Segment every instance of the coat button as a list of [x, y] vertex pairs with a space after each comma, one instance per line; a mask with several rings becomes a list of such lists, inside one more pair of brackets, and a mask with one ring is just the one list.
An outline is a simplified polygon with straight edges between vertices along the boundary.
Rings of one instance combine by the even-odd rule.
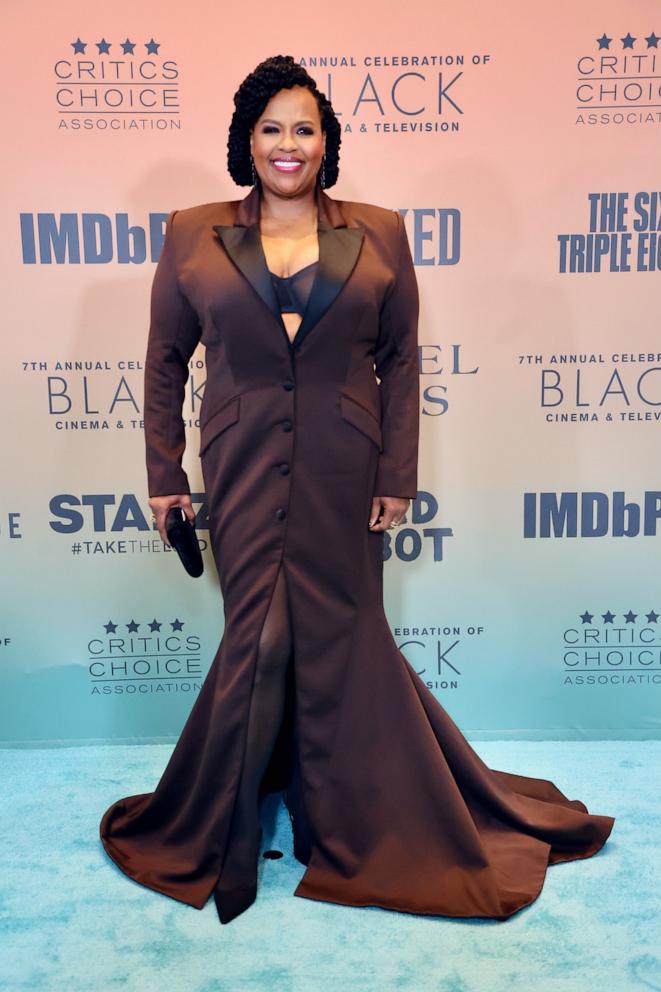
[[282, 421], [282, 429], [287, 432], [292, 430], [292, 423], [291, 419], [287, 418]]
[[288, 391], [290, 391], [294, 389], [294, 383], [290, 381], [287, 381], [282, 384], [284, 389]]
[[276, 518], [280, 520], [284, 519], [286, 515], [286, 511], [282, 508], [278, 508], [275, 512], [275, 514]]
[[290, 468], [289, 469], [289, 464], [285, 462], [284, 462], [280, 464], [279, 468], [281, 475], [285, 475], [289, 474]]

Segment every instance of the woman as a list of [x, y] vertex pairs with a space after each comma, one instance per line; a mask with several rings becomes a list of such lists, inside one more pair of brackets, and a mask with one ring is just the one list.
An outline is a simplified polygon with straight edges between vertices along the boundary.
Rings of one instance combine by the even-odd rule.
[[229, 138], [229, 171], [237, 185], [253, 185], [245, 199], [201, 205], [170, 213], [154, 283], [145, 375], [145, 429], [150, 503], [162, 539], [167, 509], [179, 505], [194, 520], [189, 484], [181, 465], [185, 439], [181, 410], [190, 357], [200, 340], [206, 345], [207, 378], [201, 412], [200, 454], [208, 507], [210, 539], [224, 601], [224, 636], [156, 791], [118, 800], [104, 814], [99, 831], [107, 853], [126, 874], [145, 886], [201, 909], [213, 892], [220, 921], [228, 922], [255, 901], [261, 835], [259, 803], [266, 793], [282, 790], [292, 822], [294, 854], [307, 868], [294, 894], [314, 899], [445, 916], [507, 918], [539, 896], [548, 863], [588, 857], [603, 847], [614, 817], [589, 814], [583, 802], [568, 799], [549, 781], [488, 769], [396, 647], [383, 608], [383, 532], [401, 522], [416, 495], [419, 410], [417, 341], [418, 289], [401, 214], [375, 205], [333, 199], [324, 192], [338, 177], [340, 128], [330, 105], [306, 71], [289, 57], [276, 56], [258, 65], [237, 90]]

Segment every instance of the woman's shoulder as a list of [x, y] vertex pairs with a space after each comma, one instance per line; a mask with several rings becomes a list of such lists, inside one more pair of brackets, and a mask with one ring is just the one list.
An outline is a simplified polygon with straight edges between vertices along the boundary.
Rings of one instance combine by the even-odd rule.
[[207, 222], [216, 224], [231, 223], [236, 211], [236, 207], [240, 201], [240, 199], [221, 201], [214, 201], [186, 206], [175, 210], [177, 226], [202, 224]]
[[354, 221], [369, 228], [374, 227], [381, 229], [396, 230], [398, 223], [398, 210], [363, 201], [343, 200], [337, 199], [336, 203], [345, 217], [350, 217]]
[[385, 256], [395, 265], [400, 254], [402, 239], [405, 235], [400, 211], [372, 203], [361, 201], [336, 200], [344, 219], [352, 226], [356, 225], [364, 230], [366, 234]]

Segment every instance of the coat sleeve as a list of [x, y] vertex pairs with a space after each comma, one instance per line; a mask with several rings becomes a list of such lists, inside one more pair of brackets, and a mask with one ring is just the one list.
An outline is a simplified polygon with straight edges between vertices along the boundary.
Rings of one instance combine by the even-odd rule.
[[197, 314], [179, 287], [176, 264], [174, 222], [177, 210], [167, 216], [164, 241], [152, 284], [149, 331], [144, 374], [144, 425], [149, 496], [190, 494], [189, 480], [181, 465], [186, 442], [182, 411], [186, 384], [189, 375], [188, 364], [202, 334]]
[[388, 291], [381, 309], [379, 331], [375, 353], [375, 371], [380, 380], [382, 445], [377, 468], [374, 495], [415, 499], [417, 494], [417, 472], [419, 429], [419, 373], [418, 340], [419, 294], [410, 248], [402, 216], [395, 210], [397, 218], [398, 257], [395, 281]]

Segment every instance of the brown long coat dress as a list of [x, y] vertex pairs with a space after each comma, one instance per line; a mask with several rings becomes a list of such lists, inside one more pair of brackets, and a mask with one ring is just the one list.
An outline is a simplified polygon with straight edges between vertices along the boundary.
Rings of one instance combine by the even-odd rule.
[[208, 502], [210, 540], [224, 601], [224, 635], [173, 753], [154, 791], [117, 800], [104, 812], [99, 831], [106, 851], [119, 868], [138, 883], [201, 910], [233, 852], [232, 815], [240, 777], [258, 641], [280, 567], [286, 569], [294, 642], [287, 711], [259, 793], [282, 791], [292, 820], [294, 854], [306, 868], [293, 895], [349, 905], [371, 905], [438, 916], [507, 918], [539, 896], [548, 864], [591, 856], [603, 846], [615, 822], [611, 816], [590, 814], [580, 800], [570, 800], [549, 781], [487, 768], [394, 642], [383, 608], [383, 534], [367, 529], [372, 495], [416, 498], [419, 409], [417, 334], [419, 292], [401, 213], [365, 203], [335, 200], [317, 187], [320, 261], [314, 286], [293, 345], [287, 339], [259, 237], [259, 185], [242, 200], [202, 204], [170, 213], [154, 281], [145, 377], [145, 428], [149, 496], [191, 492], [181, 464], [185, 444], [182, 405], [190, 358], [200, 339], [206, 347], [207, 376], [201, 412], [201, 464]]

